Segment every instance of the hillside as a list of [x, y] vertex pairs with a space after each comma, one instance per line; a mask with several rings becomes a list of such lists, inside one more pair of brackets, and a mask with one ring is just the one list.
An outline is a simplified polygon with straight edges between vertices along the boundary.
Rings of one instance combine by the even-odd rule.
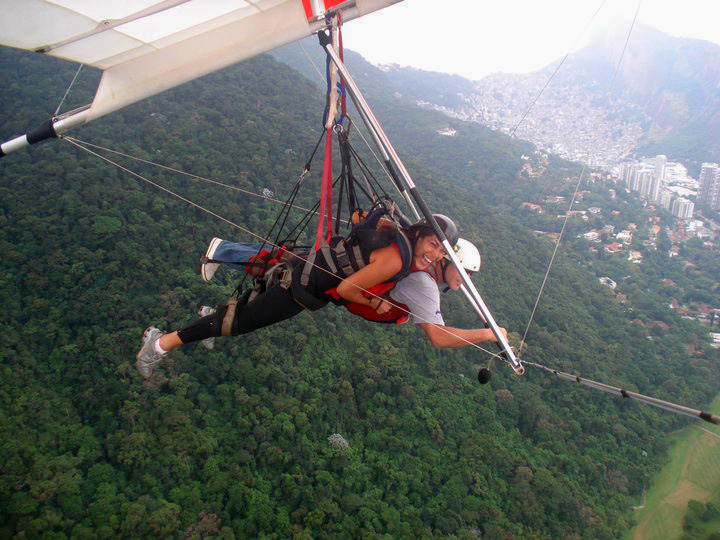
[[[491, 538], [614, 538], [629, 525], [625, 512], [663, 458], [664, 432], [686, 424], [684, 419], [557, 381], [535, 371], [520, 379], [498, 365], [490, 386], [477, 385], [474, 372], [488, 357], [477, 349], [433, 350], [416, 328], [370, 325], [331, 306], [241, 338], [219, 341], [213, 352], [194, 346], [171, 354], [159, 384], [143, 385], [131, 365], [144, 327], [151, 323], [168, 329], [190, 321], [199, 302], [224, 302], [235, 284], [229, 273], [218, 284], [206, 285], [198, 276], [197, 261], [212, 235], [249, 239], [241, 232], [59, 140], [0, 160], [0, 229], [2, 290], [0, 457], [1, 536], [113, 537], [332, 538], [420, 537]], [[323, 103], [315, 85], [270, 57], [262, 57], [194, 82], [78, 129], [74, 136], [257, 193], [266, 187], [284, 198], [316, 142]], [[435, 131], [448, 125], [447, 117], [411, 106], [400, 99], [379, 102], [376, 110], [432, 207], [456, 218], [466, 236], [480, 245], [485, 265], [476, 282], [500, 323], [517, 332], [523, 331], [552, 249], [504, 211], [496, 189], [524, 190], [528, 180], [520, 175], [521, 153], [532, 148], [475, 124], [452, 121], [460, 135], [445, 139]], [[690, 362], [676, 333], [650, 342], [605, 291], [592, 273], [568, 260], [557, 265], [531, 335], [529, 355], [536, 361], [668, 399], [707, 403], [720, 383], [710, 355]], [[60, 96], [75, 67], [43, 57], [0, 50], [1, 116], [15, 133], [44, 118], [47, 96]], [[268, 231], [278, 209], [265, 201], [133, 163], [137, 171], [253, 231]], [[478, 322], [458, 297], [448, 293], [443, 300], [449, 324], [466, 327]], [[384, 95], [381, 73], [368, 69], [370, 96]], [[578, 169], [553, 158], [550, 171], [559, 178]], [[95, 75], [88, 73], [73, 98], [82, 103]], [[344, 449], [330, 445], [327, 438], [337, 432], [350, 444]], [[307, 206], [315, 197], [312, 188], [297, 201]], [[496, 196], [499, 210], [485, 203]]]
[[[617, 76], [615, 72], [627, 35], [628, 22], [616, 25], [615, 31], [596, 35], [587, 46], [570, 55], [532, 110], [517, 130], [517, 135], [564, 157], [599, 164], [614, 164], [627, 156], [665, 154], [685, 163], [694, 175], [698, 173], [701, 162], [720, 161], [720, 74], [720, 46], [699, 40], [673, 37], [641, 25], [634, 29]], [[459, 118], [475, 121], [509, 133], [517, 124], [559, 64], [559, 60], [541, 70], [521, 75], [498, 73], [472, 83], [457, 77], [392, 66], [386, 68], [388, 78], [395, 81], [396, 90], [420, 102]], [[612, 99], [608, 99], [612, 81]]]

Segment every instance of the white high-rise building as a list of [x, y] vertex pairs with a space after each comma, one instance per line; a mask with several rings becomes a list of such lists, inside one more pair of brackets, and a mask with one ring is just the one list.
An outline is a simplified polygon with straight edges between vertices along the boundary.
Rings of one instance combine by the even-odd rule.
[[656, 171], [656, 176], [660, 178], [665, 178], [665, 172], [667, 161], [667, 156], [663, 155], [657, 155], [655, 158], [654, 163]]
[[668, 210], [671, 210], [671, 206], [676, 195], [675, 193], [667, 189], [663, 189], [661, 193], [659, 202], [661, 206]]
[[649, 188], [647, 197], [650, 202], [656, 203], [660, 202], [661, 195], [664, 183], [665, 166], [668, 158], [664, 155], [657, 155], [654, 161], [654, 169], [652, 179]]
[[638, 163], [623, 163], [621, 167], [621, 174], [620, 178], [624, 181], [628, 189], [632, 191], [637, 191], [637, 177]]
[[699, 204], [704, 204], [713, 209], [720, 209], [720, 169], [716, 163], [703, 163], [701, 169], [699, 180], [699, 187], [697, 199]]
[[637, 190], [642, 198], [649, 200], [653, 188], [654, 170], [652, 167], [645, 166], [640, 169], [637, 174]]
[[679, 197], [673, 201], [672, 206], [672, 214], [680, 219], [689, 219], [693, 217], [694, 209], [694, 203], [691, 201], [683, 197]]

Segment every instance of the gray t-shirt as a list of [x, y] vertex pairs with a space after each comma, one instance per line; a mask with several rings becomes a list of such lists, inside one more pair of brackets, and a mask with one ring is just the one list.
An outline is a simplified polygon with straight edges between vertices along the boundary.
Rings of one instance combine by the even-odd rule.
[[427, 273], [423, 271], [417, 271], [410, 274], [398, 282], [395, 287], [389, 294], [392, 299], [407, 305], [413, 317], [413, 324], [431, 323], [445, 326], [440, 307], [440, 294], [435, 280]]

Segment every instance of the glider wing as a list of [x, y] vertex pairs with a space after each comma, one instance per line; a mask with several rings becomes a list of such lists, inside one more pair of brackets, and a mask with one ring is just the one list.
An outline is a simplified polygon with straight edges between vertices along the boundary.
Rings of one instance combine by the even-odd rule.
[[395, 3], [401, 0], [129, 0], [119, 2], [89, 2], [85, 0], [0, 0], [0, 45], [35, 51], [103, 69], [102, 79], [87, 116], [88, 121], [198, 77], [307, 36], [323, 26], [323, 13], [340, 11], [345, 22]]

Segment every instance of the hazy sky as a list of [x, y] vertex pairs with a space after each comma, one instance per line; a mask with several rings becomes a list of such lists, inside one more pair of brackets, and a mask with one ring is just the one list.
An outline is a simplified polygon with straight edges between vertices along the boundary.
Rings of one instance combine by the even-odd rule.
[[[344, 45], [376, 64], [393, 63], [448, 73], [456, 73], [471, 79], [477, 79], [494, 72], [523, 73], [539, 69], [582, 45], [590, 34], [620, 23], [620, 18], [624, 18], [628, 29], [638, 6], [637, 0], [405, 0], [400, 3], [346, 24], [343, 30]], [[720, 0], [645, 0], [640, 2], [639, 21], [671, 35], [696, 38], [720, 44]]]

